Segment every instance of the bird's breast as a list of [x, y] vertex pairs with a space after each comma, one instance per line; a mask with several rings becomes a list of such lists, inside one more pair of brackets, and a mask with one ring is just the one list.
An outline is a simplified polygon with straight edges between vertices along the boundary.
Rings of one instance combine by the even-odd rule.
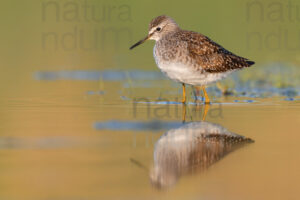
[[[186, 52], [186, 48], [181, 48], [181, 51], [178, 50], [178, 48], [172, 48], [167, 44], [163, 42], [156, 42], [153, 51], [154, 58], [156, 63], [158, 67], [162, 72], [163, 74], [172, 80], [177, 82], [184, 83], [192, 85], [206, 85], [213, 82], [217, 81], [223, 78], [230, 73], [213, 73], [205, 72], [201, 66], [195, 64], [193, 59], [188, 55], [188, 52]], [[183, 46], [181, 43], [179, 45]]]

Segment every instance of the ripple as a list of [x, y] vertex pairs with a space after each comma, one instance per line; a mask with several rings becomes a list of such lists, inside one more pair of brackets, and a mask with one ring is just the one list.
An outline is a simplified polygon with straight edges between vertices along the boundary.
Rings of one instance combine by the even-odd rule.
[[94, 128], [97, 130], [110, 130], [121, 131], [119, 130], [125, 131], [129, 131], [127, 130], [134, 131], [154, 131], [167, 130], [173, 128], [177, 128], [181, 126], [182, 126], [182, 122], [174, 121], [166, 121], [166, 122], [155, 120], [150, 121], [146, 122], [140, 121], [127, 121], [109, 120], [111, 121], [99, 122], [94, 123]]
[[35, 79], [38, 80], [47, 80], [51, 81], [60, 80], [89, 80], [96, 81], [94, 80], [113, 81], [136, 80], [161, 80], [166, 78], [159, 72], [153, 71], [131, 70], [125, 71], [119, 70], [121, 71], [113, 70], [84, 71], [78, 70], [71, 70], [69, 71], [39, 71], [34, 74]]

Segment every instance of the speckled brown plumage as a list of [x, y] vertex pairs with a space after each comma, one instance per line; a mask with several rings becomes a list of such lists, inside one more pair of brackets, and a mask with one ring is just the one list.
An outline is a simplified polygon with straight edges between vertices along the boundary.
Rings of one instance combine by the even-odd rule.
[[[220, 45], [216, 43], [206, 36], [196, 32], [183, 30], [178, 27], [172, 33], [165, 36], [163, 42], [157, 44], [161, 47], [170, 47], [165, 49], [168, 50], [162, 54], [167, 59], [171, 59], [177, 56], [182, 56], [183, 52], [176, 52], [180, 50], [180, 46], [186, 46], [187, 52], [189, 56], [193, 59], [193, 64], [206, 71], [207, 72], [212, 73], [225, 72], [231, 70], [240, 69], [245, 67], [249, 67], [254, 64], [254, 62], [242, 57], [238, 56], [227, 50]], [[159, 25], [165, 20], [169, 20], [173, 23], [177, 25], [174, 20], [163, 15], [152, 20], [149, 25], [149, 30]]]
[[[164, 15], [162, 15], [157, 17], [153, 19], [152, 19], [149, 25], [149, 30], [151, 30], [151, 28], [155, 27], [161, 23], [162, 22], [168, 19], [168, 17]], [[169, 19], [171, 19], [170, 17]]]
[[187, 46], [189, 54], [195, 61], [198, 65], [202, 67], [206, 72], [214, 73], [219, 72], [224, 72], [229, 70], [240, 69], [244, 67], [249, 67], [255, 63], [247, 59], [236, 55], [232, 53], [202, 34], [190, 31], [178, 30], [173, 36], [187, 43]]
[[[178, 26], [171, 35], [163, 38], [171, 43], [173, 43], [173, 48], [169, 49], [170, 53], [173, 51], [173, 55], [175, 56], [174, 47], [179, 47], [179, 45], [174, 45], [175, 44], [179, 44], [178, 41], [180, 41], [187, 44], [187, 48], [189, 55], [194, 59], [196, 63], [200, 66], [206, 71], [211, 73], [224, 72], [229, 70], [240, 69], [244, 67], [249, 67], [254, 64], [254, 62], [242, 57], [238, 56], [227, 50], [207, 37], [199, 33], [191, 31], [182, 30]], [[176, 25], [177, 25], [173, 19], [165, 15], [162, 15], [155, 18], [150, 22], [149, 26], [149, 30], [156, 27], [164, 21], [169, 21]]]

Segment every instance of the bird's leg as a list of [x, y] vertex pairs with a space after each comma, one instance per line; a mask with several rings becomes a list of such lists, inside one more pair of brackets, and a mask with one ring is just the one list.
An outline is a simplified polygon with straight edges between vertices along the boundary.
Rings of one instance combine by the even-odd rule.
[[205, 86], [202, 86], [202, 89], [204, 94], [205, 100], [205, 104], [210, 104], [210, 100], [206, 91]]
[[185, 123], [186, 117], [186, 105], [184, 104], [182, 108], [182, 123]]
[[186, 92], [185, 85], [186, 84], [182, 83], [183, 93], [182, 103], [185, 104], [186, 100]]
[[216, 85], [218, 89], [223, 93], [221, 94], [225, 94], [225, 93], [227, 89], [222, 86], [218, 81], [216, 84]]
[[209, 104], [205, 104], [204, 107], [204, 113], [202, 119], [204, 122], [206, 118], [206, 116], [210, 107], [210, 105]]
[[227, 89], [229, 88], [226, 86], [222, 86], [218, 81], [216, 84], [217, 88], [221, 91], [224, 96], [233, 95], [234, 92]]

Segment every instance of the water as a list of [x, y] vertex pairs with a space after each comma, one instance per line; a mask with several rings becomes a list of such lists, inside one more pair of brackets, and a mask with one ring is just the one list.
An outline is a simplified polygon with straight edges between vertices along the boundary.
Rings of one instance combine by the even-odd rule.
[[[1, 168], [0, 199], [156, 199], [297, 199], [300, 174], [299, 168], [300, 160], [298, 154], [300, 150], [298, 143], [300, 139], [299, 131], [300, 115], [299, 95], [288, 96], [278, 92], [264, 98], [252, 96], [248, 94], [223, 96], [214, 85], [210, 90], [210, 95], [216, 94], [206, 116], [205, 122], [202, 121], [205, 108], [201, 103], [195, 102], [191, 88], [188, 89], [188, 103], [185, 109], [185, 118], [183, 123], [184, 107], [179, 103], [181, 91], [180, 86], [163, 79], [148, 79], [148, 86], [138, 84], [140, 79], [118, 80], [70, 79], [69, 74], [59, 80], [46, 80], [35, 77], [43, 72], [38, 72], [24, 79], [24, 92], [16, 93], [1, 97], [1, 113], [0, 163]], [[291, 90], [298, 91], [295, 85]], [[249, 138], [245, 143], [243, 138]], [[162, 86], [159, 90], [157, 84]]]

